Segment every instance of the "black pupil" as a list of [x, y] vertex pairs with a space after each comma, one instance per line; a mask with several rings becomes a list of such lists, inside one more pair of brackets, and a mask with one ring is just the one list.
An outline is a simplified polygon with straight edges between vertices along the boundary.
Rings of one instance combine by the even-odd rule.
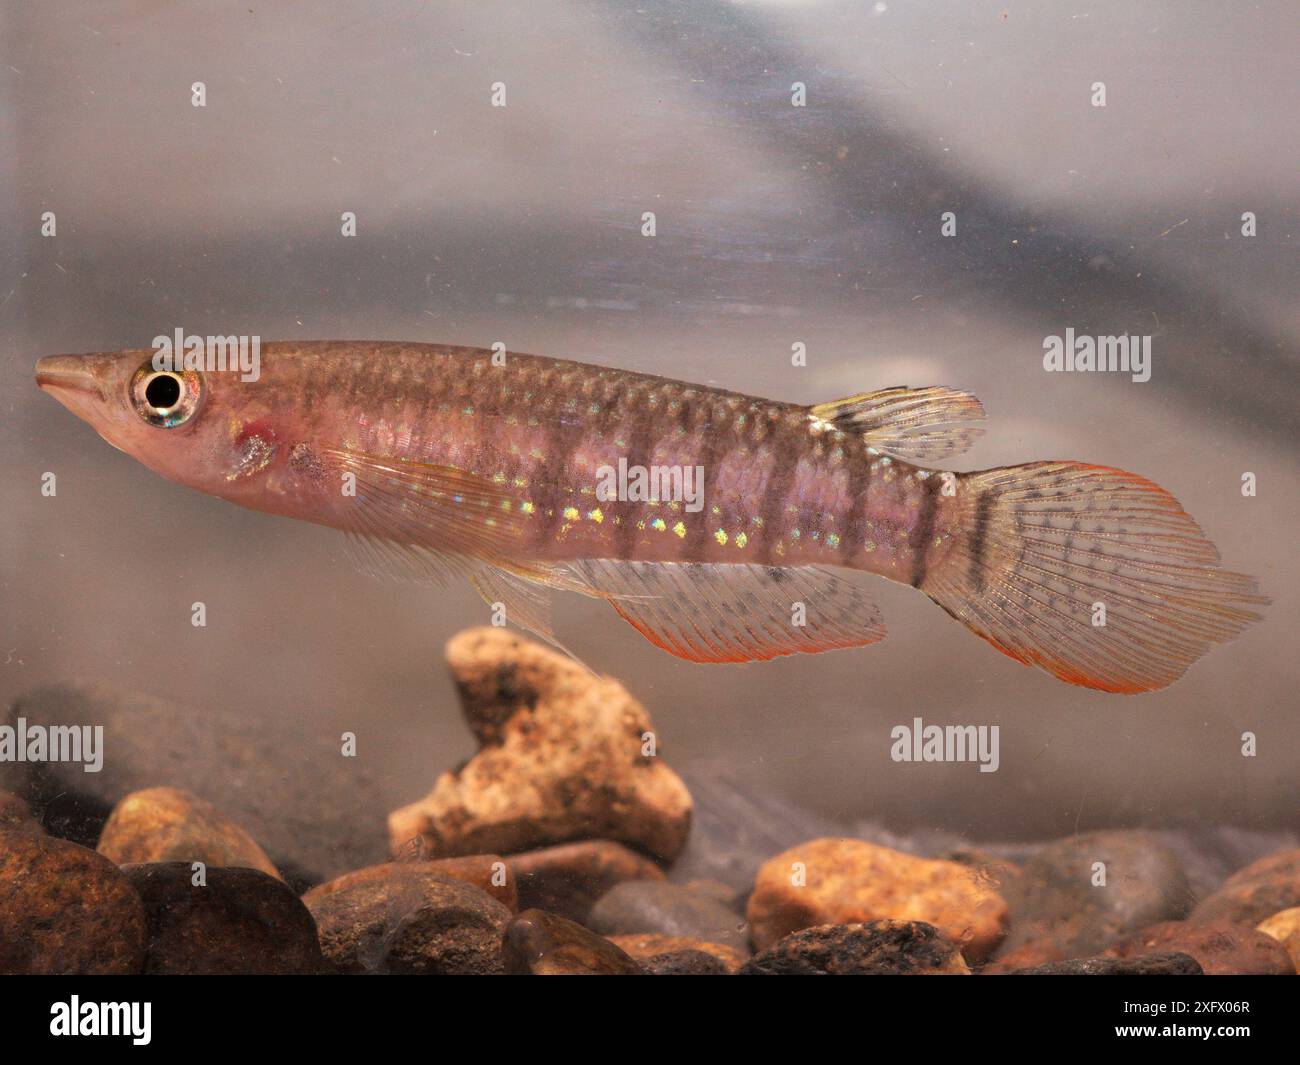
[[150, 406], [157, 408], [171, 408], [180, 398], [180, 383], [174, 376], [160, 375], [150, 380], [146, 386], [145, 397]]

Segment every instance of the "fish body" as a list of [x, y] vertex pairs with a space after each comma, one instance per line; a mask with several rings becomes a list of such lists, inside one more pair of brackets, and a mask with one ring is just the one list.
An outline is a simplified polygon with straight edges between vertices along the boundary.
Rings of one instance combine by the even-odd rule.
[[[1171, 496], [1137, 475], [1079, 463], [1045, 463], [960, 474], [932, 467], [969, 446], [983, 411], [973, 396], [948, 388], [888, 389], [809, 407], [642, 374], [529, 355], [434, 345], [350, 342], [264, 344], [258, 379], [200, 369], [159, 372], [151, 350], [50, 357], [38, 364], [37, 381], [114, 445], [168, 478], [247, 507], [341, 529], [369, 568], [419, 578], [462, 572], [517, 623], [551, 637], [548, 593], [562, 589], [602, 598], [661, 648], [695, 661], [741, 661], [876, 642], [885, 630], [866, 593], [843, 577], [844, 571], [869, 572], [917, 587], [1005, 653], [1073, 682], [1112, 691], [1142, 691], [1168, 684], [1211, 644], [1235, 636], [1264, 601], [1249, 578], [1218, 569], [1215, 549]], [[1109, 628], [1095, 624], [1098, 602], [1109, 612]]]

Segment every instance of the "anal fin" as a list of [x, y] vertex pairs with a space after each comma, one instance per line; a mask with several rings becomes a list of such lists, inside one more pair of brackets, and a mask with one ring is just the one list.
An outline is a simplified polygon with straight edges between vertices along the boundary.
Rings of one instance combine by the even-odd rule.
[[783, 655], [863, 646], [881, 640], [886, 633], [877, 609], [851, 582], [820, 568], [628, 561], [597, 559], [569, 563], [570, 572], [590, 586], [590, 594], [606, 596], [616, 611], [656, 645], [681, 658], [697, 662], [740, 662], [766, 660]]

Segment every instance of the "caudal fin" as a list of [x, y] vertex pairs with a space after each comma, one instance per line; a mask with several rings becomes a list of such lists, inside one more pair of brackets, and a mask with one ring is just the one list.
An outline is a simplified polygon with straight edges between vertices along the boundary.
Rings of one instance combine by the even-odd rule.
[[1260, 616], [1254, 608], [1267, 604], [1253, 578], [1218, 568], [1219, 552], [1175, 499], [1156, 484], [1129, 472], [1074, 462], [1045, 462], [960, 474], [958, 530], [952, 550], [928, 573], [920, 587], [946, 610], [1011, 658], [1041, 667], [1067, 682], [1111, 692], [1135, 693], [1167, 687], [1214, 644], [1229, 641]]

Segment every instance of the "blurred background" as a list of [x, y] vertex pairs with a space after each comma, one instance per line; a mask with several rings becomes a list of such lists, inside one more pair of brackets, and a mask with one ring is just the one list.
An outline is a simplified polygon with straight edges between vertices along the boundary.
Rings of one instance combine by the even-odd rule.
[[[1073, 688], [1000, 656], [908, 587], [876, 582], [890, 637], [875, 648], [737, 667], [692, 666], [661, 653], [591, 600], [563, 603], [559, 634], [590, 666], [618, 677], [650, 708], [668, 764], [793, 803], [830, 818], [1022, 840], [1111, 825], [1297, 826], [1300, 794], [1296, 585], [1298, 352], [1296, 14], [1292, 3], [706, 2], [170, 3], [0, 4], [0, 454], [0, 700], [66, 677], [97, 679], [290, 730], [308, 746], [353, 729], [385, 803], [407, 803], [474, 749], [441, 660], [445, 639], [488, 614], [469, 586], [384, 585], [352, 570], [334, 532], [245, 511], [167, 483], [115, 451], [33, 385], [40, 354], [146, 347], [159, 332], [244, 333], [271, 339], [384, 339], [471, 344], [588, 360], [804, 403], [885, 386], [944, 384], [974, 390], [989, 411], [988, 434], [957, 469], [1069, 457], [1136, 470], [1172, 491], [1219, 545], [1228, 566], [1255, 574], [1274, 601], [1265, 621], [1164, 692], [1130, 699]], [[1001, 725], [1001, 769], [891, 763], [889, 730], [910, 720]], [[1042, 339], [1071, 327], [1079, 333], [1153, 335], [1153, 376], [1045, 374]], [[340, 236], [342, 212], [357, 213], [357, 237]], [[207, 628], [189, 624], [195, 600], [207, 603]], [[1258, 757], [1239, 752], [1245, 730], [1258, 734]], [[507, 107], [490, 107], [492, 83], [505, 82]], [[940, 236], [942, 212], [956, 213], [957, 236]], [[56, 212], [57, 237], [41, 237], [44, 211]], [[640, 235], [642, 212], [656, 213], [657, 236]], [[808, 367], [791, 366], [793, 343], [807, 344]], [[56, 498], [39, 493], [45, 471], [58, 475]], [[806, 84], [807, 107], [791, 106], [792, 83]], [[1259, 478], [1256, 498], [1240, 494], [1245, 471]], [[191, 106], [193, 82], [206, 83], [206, 107]], [[1245, 211], [1257, 216], [1257, 236], [1241, 235]], [[1106, 107], [1092, 107], [1093, 83], [1105, 83]]]

